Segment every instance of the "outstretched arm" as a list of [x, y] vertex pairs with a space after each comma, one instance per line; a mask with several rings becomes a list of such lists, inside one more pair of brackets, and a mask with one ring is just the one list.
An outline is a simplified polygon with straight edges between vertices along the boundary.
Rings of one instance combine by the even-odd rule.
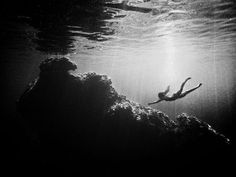
[[169, 92], [170, 88], [170, 86], [168, 86], [166, 90], [164, 92], [165, 95]]
[[150, 105], [155, 104], [160, 102], [164, 100], [159, 100], [154, 102], [148, 103], [148, 105]]

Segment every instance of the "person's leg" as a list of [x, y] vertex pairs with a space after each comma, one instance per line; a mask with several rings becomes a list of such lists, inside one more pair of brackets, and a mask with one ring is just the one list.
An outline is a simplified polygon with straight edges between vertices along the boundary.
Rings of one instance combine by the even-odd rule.
[[187, 91], [186, 91], [179, 96], [179, 98], [181, 98], [192, 92], [197, 89], [203, 84], [201, 82], [200, 84], [192, 89], [191, 89]]
[[182, 92], [185, 85], [187, 81], [191, 79], [191, 77], [188, 77], [181, 85], [180, 90], [176, 92], [176, 95], [180, 95]]

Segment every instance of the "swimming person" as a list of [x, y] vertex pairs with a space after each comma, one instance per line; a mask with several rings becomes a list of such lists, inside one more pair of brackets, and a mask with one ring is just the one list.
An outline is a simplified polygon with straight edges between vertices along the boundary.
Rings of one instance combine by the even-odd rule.
[[169, 93], [170, 87], [169, 85], [166, 90], [163, 92], [158, 93], [159, 100], [156, 101], [151, 103], [148, 103], [148, 105], [150, 105], [158, 103], [164, 100], [165, 101], [173, 101], [177, 99], [185, 97], [186, 95], [199, 88], [202, 84], [201, 82], [198, 86], [197, 86], [193, 88], [182, 93], [184, 85], [185, 85], [187, 81], [191, 79], [191, 77], [190, 77], [186, 79], [182, 84], [179, 91], [178, 91], [171, 96], [167, 96], [168, 91]]

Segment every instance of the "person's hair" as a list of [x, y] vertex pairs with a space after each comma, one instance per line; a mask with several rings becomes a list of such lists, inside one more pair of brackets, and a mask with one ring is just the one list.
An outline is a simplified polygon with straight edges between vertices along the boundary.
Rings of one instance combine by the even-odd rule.
[[161, 92], [159, 94], [158, 92], [158, 97], [161, 98], [163, 98], [165, 95], [165, 93]]

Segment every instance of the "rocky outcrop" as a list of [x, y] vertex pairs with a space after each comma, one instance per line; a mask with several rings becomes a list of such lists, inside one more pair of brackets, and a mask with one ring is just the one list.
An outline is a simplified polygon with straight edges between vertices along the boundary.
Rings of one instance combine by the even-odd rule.
[[[40, 66], [40, 73], [38, 78], [31, 83], [18, 101], [18, 109], [23, 119], [27, 121], [32, 131], [32, 147], [36, 148], [42, 159], [46, 159], [56, 166], [63, 164], [62, 167], [70, 166], [76, 162], [83, 160], [90, 160], [92, 159], [101, 163], [101, 158], [108, 163], [121, 161], [129, 164], [144, 163], [143, 167], [149, 163], [160, 170], [169, 168], [166, 164], [177, 160], [182, 163], [173, 165], [178, 169], [194, 164], [213, 163], [217, 159], [227, 156], [230, 148], [230, 143], [228, 139], [214, 130], [211, 126], [195, 117], [184, 114], [179, 115], [176, 119], [171, 119], [164, 113], [128, 100], [125, 96], [119, 95], [112, 86], [112, 82], [107, 76], [94, 73], [89, 73], [74, 75], [69, 72], [76, 69], [76, 65], [66, 58], [58, 58], [54, 59], [46, 59]], [[216, 164], [221, 164], [219, 160]]]

